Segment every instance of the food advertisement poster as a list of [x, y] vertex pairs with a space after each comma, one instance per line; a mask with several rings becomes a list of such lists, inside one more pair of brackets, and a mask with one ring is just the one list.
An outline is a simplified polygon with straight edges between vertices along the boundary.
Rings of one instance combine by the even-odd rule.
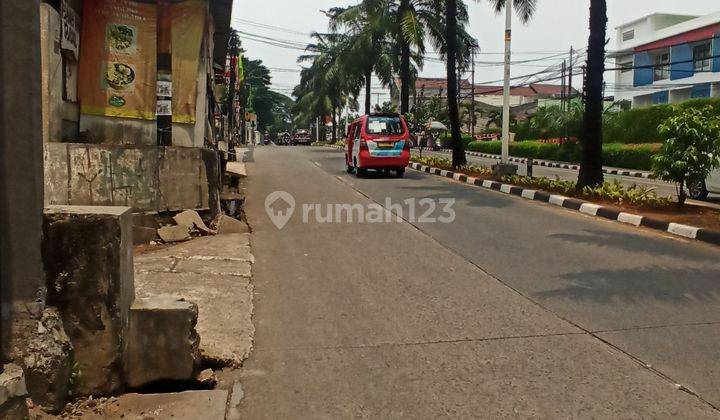
[[[156, 5], [128, 0], [85, 0], [84, 5], [82, 33], [83, 46], [81, 50], [79, 91], [82, 114], [154, 120], [156, 115], [157, 70]], [[199, 56], [207, 17], [205, 1], [190, 0], [172, 5], [173, 93], [172, 109], [178, 113], [172, 117], [174, 122], [191, 123], [195, 122], [195, 111]]]

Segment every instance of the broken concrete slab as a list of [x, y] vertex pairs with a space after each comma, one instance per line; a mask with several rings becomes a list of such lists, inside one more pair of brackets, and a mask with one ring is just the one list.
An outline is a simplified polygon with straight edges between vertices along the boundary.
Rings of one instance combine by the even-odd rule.
[[58, 412], [65, 404], [67, 400], [71, 374], [74, 362], [72, 345], [69, 338], [64, 330], [60, 316], [55, 308], [46, 308], [37, 324], [37, 330], [26, 342], [26, 346], [21, 357], [24, 370], [27, 376], [26, 381], [29, 394], [35, 405], [48, 412]]
[[247, 170], [244, 162], [227, 162], [226, 172], [233, 177], [238, 177], [243, 178], [247, 177]]
[[216, 220], [214, 224], [218, 235], [231, 234], [244, 234], [249, 233], [250, 230], [248, 224], [242, 221], [226, 215], [220, 215]]
[[0, 418], [9, 420], [24, 419], [28, 417], [28, 410], [25, 401], [27, 395], [27, 391], [24, 373], [20, 366], [13, 364], [3, 365], [2, 373], [0, 373]]
[[136, 299], [131, 308], [126, 351], [124, 356], [125, 376], [128, 386], [137, 388], [160, 381], [178, 381], [191, 380], [200, 361], [199, 344], [200, 338], [195, 329], [198, 317], [198, 308], [196, 304], [170, 296], [157, 296]]
[[189, 229], [195, 228], [203, 232], [208, 233], [215, 233], [210, 229], [208, 228], [200, 216], [196, 211], [190, 210], [186, 210], [174, 216], [173, 218], [176, 223], [181, 226], [185, 226]]
[[186, 241], [192, 239], [188, 227], [183, 225], [177, 225], [175, 226], [166, 226], [158, 229], [157, 233], [161, 240], [166, 243], [170, 243], [181, 242]]
[[155, 295], [170, 294], [180, 296], [197, 304], [199, 311], [197, 330], [201, 337], [200, 348], [203, 359], [223, 364], [239, 367], [251, 351], [255, 329], [252, 323], [253, 302], [252, 304], [253, 288], [250, 279], [243, 277], [188, 273], [143, 273], [138, 271], [136, 275], [136, 292], [139, 297], [147, 297]]
[[244, 397], [244, 393], [241, 382], [238, 380], [234, 382], [234, 383], [230, 391], [230, 394], [228, 400], [227, 409], [226, 420], [240, 420], [242, 417], [240, 413], [240, 406]]
[[164, 257], [175, 257], [185, 259], [196, 257], [208, 257], [234, 259], [251, 259], [250, 244], [250, 234], [226, 234], [226, 235], [199, 237], [187, 242], [181, 243], [168, 247], [162, 249], [149, 251], [143, 256]]
[[64, 328], [71, 341], [75, 351], [75, 359], [82, 374], [82, 380], [77, 385], [76, 392], [80, 395], [108, 395], [119, 391], [123, 385], [122, 368], [123, 339], [127, 330], [130, 307], [134, 297], [132, 242], [132, 209], [125, 207], [66, 206], [50, 206], [45, 210], [43, 252], [47, 284], [47, 304], [58, 308]]
[[84, 419], [165, 419], [186, 419], [223, 420], [225, 416], [228, 392], [223, 390], [208, 390], [206, 391], [189, 391], [177, 393], [149, 394], [126, 394], [92, 412], [82, 413], [80, 417]]
[[209, 388], [213, 388], [217, 385], [218, 379], [215, 373], [212, 369], [205, 369], [198, 374], [195, 379], [201, 386]]
[[250, 261], [240, 261], [220, 259], [208, 259], [204, 260], [198, 259], [178, 259], [174, 268], [170, 271], [180, 273], [187, 272], [191, 273], [206, 274], [222, 275], [244, 277], [249, 278], [252, 274]]

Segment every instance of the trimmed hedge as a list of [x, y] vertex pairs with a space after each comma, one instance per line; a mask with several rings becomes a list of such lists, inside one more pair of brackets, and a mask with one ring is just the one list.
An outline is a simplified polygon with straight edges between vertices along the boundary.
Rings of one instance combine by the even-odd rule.
[[[661, 142], [661, 137], [658, 128], [666, 119], [676, 114], [675, 106], [682, 110], [689, 108], [701, 108], [707, 106], [712, 106], [718, 116], [720, 116], [720, 98], [691, 99], [676, 105], [659, 105], [616, 112], [607, 112], [604, 117], [603, 130], [604, 143], [621, 143], [632, 144]], [[532, 126], [531, 120], [517, 121], [512, 125], [511, 130], [516, 133], [516, 140], [521, 141], [546, 138], [564, 137], [565, 129], [547, 131]], [[574, 121], [568, 131], [572, 137], [580, 134], [581, 121]]]
[[[660, 148], [660, 144], [630, 144], [611, 143], [603, 145], [603, 165], [623, 168], [641, 170], [652, 170], [652, 157]], [[574, 143], [568, 143], [563, 145], [543, 143], [536, 141], [511, 142], [510, 149], [510, 154], [515, 157], [529, 158], [576, 163], [580, 163], [581, 153], [580, 145]], [[495, 154], [501, 154], [501, 141], [491, 141], [489, 142], [473, 142], [469, 144], [468, 150], [482, 153]]]

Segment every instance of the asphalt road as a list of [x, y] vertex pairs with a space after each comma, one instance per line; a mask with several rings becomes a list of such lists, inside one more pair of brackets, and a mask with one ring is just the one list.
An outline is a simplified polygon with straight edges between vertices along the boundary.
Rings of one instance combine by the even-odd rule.
[[[413, 171], [403, 179], [371, 177], [361, 180], [345, 173], [341, 153], [333, 149], [300, 147], [257, 147], [252, 154], [247, 183], [247, 215], [253, 230], [256, 335], [254, 351], [243, 366], [243, 418], [347, 418], [351, 417], [468, 418], [717, 418], [720, 396], [720, 252], [716, 248], [602, 220]], [[385, 203], [388, 196], [395, 204], [411, 198], [454, 198], [456, 217], [453, 223], [320, 223], [308, 213], [308, 223], [303, 223], [303, 204], [358, 204], [365, 208]], [[278, 189], [292, 194], [297, 204], [291, 220], [279, 231], [265, 212], [265, 197]]]
[[[657, 180], [626, 176], [609, 174], [605, 174], [606, 181], [611, 181], [616, 180], [627, 186], [636, 185], [654, 189], [660, 196], [668, 196], [677, 197], [677, 192], [675, 185], [663, 181]], [[546, 177], [552, 179], [559, 178], [565, 180], [577, 181], [578, 175], [578, 170], [538, 166], [534, 166], [533, 172], [533, 176], [538, 177]], [[709, 199], [705, 201], [688, 200], [689, 204], [720, 208], [720, 194], [710, 194]], [[480, 166], [490, 167], [498, 162], [498, 159], [487, 158], [468, 155], [467, 158], [470, 163]], [[423, 150], [423, 156], [435, 156], [447, 158], [451, 157], [450, 152], [436, 152]], [[525, 164], [518, 164], [518, 174], [523, 175], [527, 175], [527, 168]], [[419, 155], [419, 151], [417, 148], [414, 153]]]

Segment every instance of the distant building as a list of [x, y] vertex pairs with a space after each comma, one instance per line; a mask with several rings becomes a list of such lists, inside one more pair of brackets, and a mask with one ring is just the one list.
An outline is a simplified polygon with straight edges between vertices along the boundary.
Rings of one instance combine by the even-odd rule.
[[614, 96], [616, 100], [630, 100], [633, 107], [641, 107], [656, 104], [677, 103], [693, 98], [720, 97], [720, 12], [704, 16], [694, 16], [656, 13], [624, 24], [616, 28], [617, 34], [616, 50], [609, 55], [616, 62], [617, 73]]
[[[536, 102], [540, 99], [559, 99], [563, 97], [563, 89], [562, 85], [542, 84], [535, 84], [519, 87], [512, 87], [510, 91], [510, 103], [512, 107]], [[410, 99], [410, 108], [414, 106], [415, 101], [435, 97], [447, 98], [447, 80], [443, 78], [417, 78], [414, 90], [411, 90]], [[474, 94], [475, 101], [494, 107], [501, 107], [503, 103], [503, 86], [485, 85], [475, 85]], [[462, 79], [460, 83], [460, 103], [470, 103], [470, 99], [473, 95], [472, 83], [466, 79]], [[392, 103], [399, 107], [400, 99], [399, 88], [400, 84], [399, 79], [396, 83], [398, 87], [391, 89]], [[578, 94], [577, 90], [573, 89], [573, 95]], [[566, 94], [569, 89], [565, 88]]]

